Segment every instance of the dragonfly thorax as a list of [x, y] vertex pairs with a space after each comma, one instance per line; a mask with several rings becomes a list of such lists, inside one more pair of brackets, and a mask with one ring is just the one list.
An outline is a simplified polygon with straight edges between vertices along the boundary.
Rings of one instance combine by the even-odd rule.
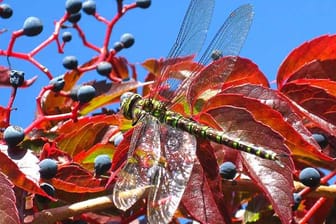
[[120, 99], [121, 103], [120, 109], [121, 107], [121, 111], [126, 119], [132, 120], [134, 125], [136, 124], [138, 120], [145, 116], [146, 114], [150, 114], [158, 119], [162, 122], [164, 119], [166, 111], [167, 110], [164, 104], [164, 103], [158, 101], [153, 99], [146, 99], [142, 98], [139, 94], [128, 92], [123, 94], [122, 95]]

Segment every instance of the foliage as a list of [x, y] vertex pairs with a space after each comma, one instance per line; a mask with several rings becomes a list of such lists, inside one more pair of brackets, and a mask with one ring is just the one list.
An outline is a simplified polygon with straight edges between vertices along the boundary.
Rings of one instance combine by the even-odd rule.
[[[170, 108], [201, 123], [222, 131], [232, 138], [271, 150], [282, 157], [280, 163], [264, 159], [201, 139], [197, 139], [197, 156], [188, 185], [172, 222], [177, 223], [181, 217], [205, 223], [280, 223], [331, 223], [334, 218], [334, 185], [331, 181], [335, 174], [336, 119], [335, 114], [336, 84], [336, 35], [321, 36], [303, 44], [291, 52], [280, 67], [277, 76], [277, 89], [272, 89], [265, 76], [250, 59], [231, 56], [225, 56], [204, 65], [194, 62], [192, 56], [169, 59], [149, 59], [142, 64], [149, 72], [143, 83], [137, 76], [137, 67], [118, 55], [119, 51], [132, 45], [135, 39], [129, 33], [109, 49], [111, 33], [115, 25], [129, 10], [149, 7], [150, 1], [142, 1], [126, 4], [118, 0], [116, 16], [109, 20], [99, 14], [93, 0], [88, 0], [84, 11], [108, 28], [102, 46], [96, 46], [88, 41], [79, 23], [73, 22], [69, 24], [68, 19], [73, 16], [71, 6], [81, 1], [67, 1], [67, 11], [55, 24], [54, 32], [29, 53], [16, 52], [14, 47], [18, 38], [36, 35], [42, 31], [42, 24], [31, 22], [23, 28], [13, 32], [7, 48], [0, 50], [0, 55], [28, 61], [52, 81], [43, 85], [36, 99], [36, 116], [33, 122], [24, 129], [25, 137], [18, 145], [6, 145], [3, 134], [5, 129], [12, 125], [10, 117], [17, 94], [23, 88], [33, 88], [36, 78], [26, 79], [18, 85], [11, 82], [13, 71], [23, 74], [9, 67], [0, 66], [0, 85], [12, 90], [8, 105], [0, 107], [1, 144], [0, 153], [0, 187], [3, 197], [0, 209], [3, 219], [15, 223], [72, 223], [77, 220], [83, 220], [89, 223], [128, 222], [146, 215], [146, 197], [142, 196], [136, 204], [124, 212], [114, 206], [111, 193], [127, 157], [133, 132], [132, 123], [115, 110], [122, 94], [142, 87], [142, 95], [147, 96], [151, 93], [154, 81], [163, 77], [164, 72], [175, 72], [178, 80], [180, 71], [197, 71], [189, 86], [186, 97]], [[57, 44], [59, 54], [65, 52], [66, 45], [71, 44], [71, 39], [62, 40], [61, 30], [66, 28], [79, 33], [85, 47], [95, 52], [96, 56], [84, 64], [68, 67], [68, 71], [61, 76], [54, 75], [34, 56], [54, 42]], [[299, 182], [299, 172], [307, 167], [316, 167], [322, 176], [318, 187], [307, 187]], [[57, 174], [50, 179], [40, 178], [38, 162], [50, 158], [57, 162]], [[227, 180], [220, 177], [219, 168], [224, 161], [232, 161], [237, 166], [237, 174], [233, 180]], [[98, 155], [106, 155], [112, 159], [112, 166], [105, 174], [95, 173], [94, 162]], [[97, 69], [107, 80], [80, 83], [80, 78]], [[84, 86], [92, 86], [95, 92], [83, 101], [77, 91]], [[51, 197], [39, 186], [44, 183], [50, 183], [57, 191]], [[322, 149], [314, 137], [317, 133], [327, 138]], [[292, 210], [294, 191], [301, 197], [300, 204]], [[34, 198], [35, 194], [47, 198], [49, 203], [40, 203]], [[233, 59], [236, 65], [228, 74], [224, 73]], [[0, 12], [9, 5], [2, 4]], [[118, 143], [121, 134], [124, 138]]]

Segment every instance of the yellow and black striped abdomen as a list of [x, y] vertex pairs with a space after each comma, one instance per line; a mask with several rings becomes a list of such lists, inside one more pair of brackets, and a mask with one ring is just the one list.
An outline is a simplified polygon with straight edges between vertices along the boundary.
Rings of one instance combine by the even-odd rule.
[[279, 160], [279, 156], [275, 152], [240, 141], [239, 139], [235, 140], [226, 135], [223, 131], [219, 131], [212, 128], [208, 126], [194, 122], [194, 121], [184, 117], [180, 114], [172, 111], [167, 110], [164, 103], [151, 99], [137, 99], [137, 101], [132, 103], [136, 104], [127, 108], [133, 108], [133, 114], [137, 119], [145, 113], [149, 114], [157, 118], [161, 123], [165, 123], [173, 127], [187, 132], [197, 137], [209, 140], [229, 147], [235, 149], [256, 155], [256, 156], [274, 161]]

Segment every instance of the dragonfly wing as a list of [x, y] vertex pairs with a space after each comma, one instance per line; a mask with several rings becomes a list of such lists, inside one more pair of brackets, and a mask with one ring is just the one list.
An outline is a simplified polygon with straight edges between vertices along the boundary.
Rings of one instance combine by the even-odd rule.
[[[189, 73], [188, 74], [187, 78], [177, 79], [175, 72], [164, 71], [159, 86], [159, 95], [164, 99], [168, 99], [176, 103], [184, 95], [186, 90], [190, 89], [191, 83], [194, 80], [198, 80], [195, 82], [201, 82], [197, 79], [201, 79], [210, 84], [210, 89], [225, 81], [226, 77], [233, 71], [237, 58], [246, 39], [253, 20], [253, 8], [251, 4], [246, 4], [239, 7], [230, 14], [211, 41], [205, 52], [200, 59], [200, 64], [207, 65], [213, 60], [215, 60], [223, 56], [232, 56], [229, 62], [225, 65], [225, 69], [220, 72], [221, 74], [211, 78], [203, 77], [201, 71], [204, 66], [194, 66], [191, 71], [181, 71]], [[209, 66], [219, 66], [214, 63]], [[218, 72], [219, 69], [213, 68], [212, 69]]]
[[[205, 65], [210, 64], [205, 69], [195, 75], [185, 83], [183, 85], [176, 94], [179, 96], [187, 91], [188, 102], [194, 101], [193, 96], [201, 94], [199, 86], [202, 86], [202, 89], [212, 90], [212, 95], [216, 94], [220, 89], [220, 88], [234, 69], [240, 51], [246, 39], [253, 20], [253, 7], [249, 4], [245, 4], [234, 10], [225, 21], [212, 40], [200, 60], [200, 63]], [[209, 64], [212, 60], [216, 60], [223, 56], [229, 56], [226, 61], [221, 60], [220, 63], [216, 62]], [[208, 73], [213, 74], [209, 76], [206, 74]]]
[[[177, 38], [169, 53], [167, 58], [172, 59], [167, 61], [163, 66], [161, 70], [161, 75], [158, 79], [153, 85], [151, 93], [161, 96], [161, 98], [166, 99], [170, 99], [174, 92], [179, 86], [183, 80], [175, 77], [178, 75], [169, 72], [169, 67], [179, 61], [178, 57], [183, 56], [188, 56], [193, 54], [197, 54], [201, 49], [205, 41], [211, 20], [213, 12], [215, 1], [213, 0], [191, 0], [187, 11], [184, 18]], [[151, 97], [159, 99], [159, 97]]]
[[198, 53], [201, 49], [206, 38], [208, 30], [211, 20], [213, 12], [215, 1], [213, 0], [192, 0], [189, 6], [184, 18], [177, 38], [168, 55], [168, 58], [174, 58], [180, 56], [186, 56]]
[[166, 125], [162, 125], [161, 132], [162, 155], [155, 174], [154, 183], [152, 183], [159, 187], [151, 188], [148, 197], [148, 219], [149, 223], [168, 223], [172, 218], [179, 204], [191, 174], [196, 154], [196, 149], [197, 145], [196, 138], [188, 133], [171, 127]]
[[128, 157], [126, 164], [118, 174], [118, 178], [113, 190], [113, 201], [116, 207], [122, 210], [126, 210], [131, 207], [134, 203], [140, 199], [145, 190], [151, 186], [151, 178], [150, 173], [154, 166], [155, 168], [160, 157], [160, 142], [159, 121], [155, 118], [148, 115], [143, 118], [135, 128], [135, 132], [132, 136]]
[[201, 64], [207, 64], [214, 59], [212, 54], [216, 52], [223, 56], [235, 56], [239, 55], [239, 53], [246, 39], [249, 30], [253, 20], [253, 8], [251, 4], [246, 4], [239, 7], [232, 12], [217, 32], [210, 43], [200, 60]]

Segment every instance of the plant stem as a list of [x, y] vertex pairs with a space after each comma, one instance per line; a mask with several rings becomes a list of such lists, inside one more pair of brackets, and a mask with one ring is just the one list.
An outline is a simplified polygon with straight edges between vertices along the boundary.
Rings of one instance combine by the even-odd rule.
[[34, 215], [34, 220], [30, 223], [33, 224], [38, 224], [42, 223], [47, 224], [52, 224], [56, 222], [67, 218], [70, 217], [78, 215], [82, 213], [105, 209], [112, 207], [113, 207], [113, 204], [112, 195], [106, 195], [108, 196], [97, 197], [99, 198], [90, 199], [85, 201], [79, 202], [73, 204], [41, 211], [42, 212], [39, 212]]

